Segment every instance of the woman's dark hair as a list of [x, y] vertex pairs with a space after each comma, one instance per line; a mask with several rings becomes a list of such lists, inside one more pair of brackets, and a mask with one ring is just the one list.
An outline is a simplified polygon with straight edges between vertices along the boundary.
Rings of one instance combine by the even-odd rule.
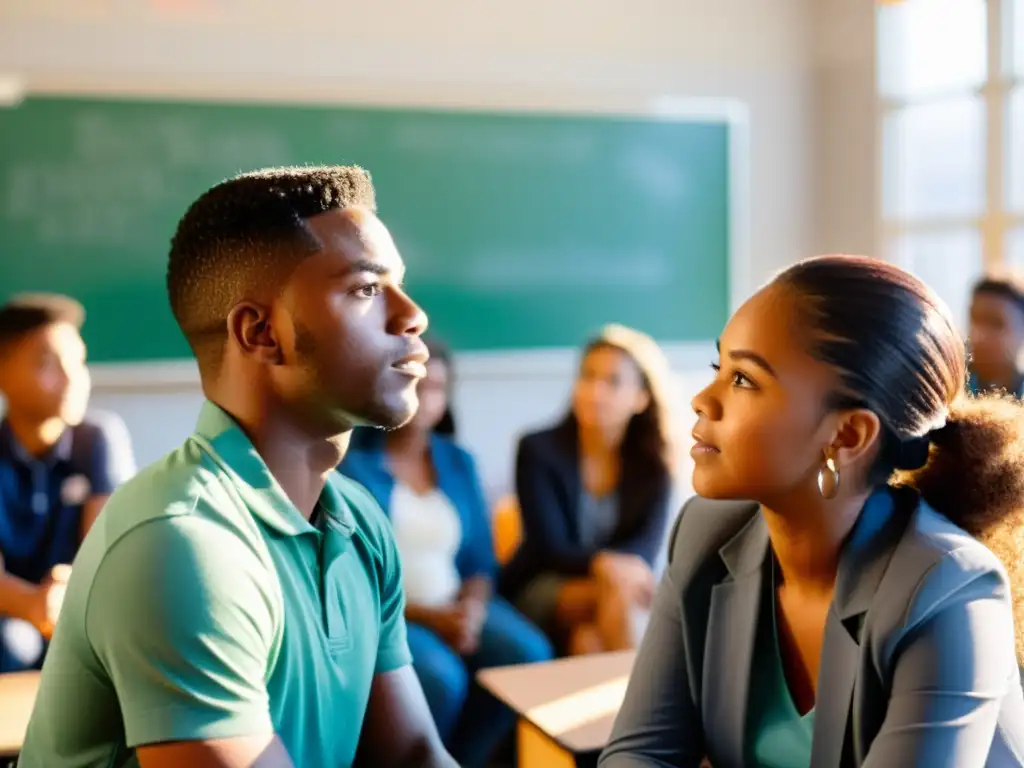
[[423, 337], [432, 361], [441, 362], [447, 371], [446, 409], [440, 420], [433, 429], [434, 433], [454, 438], [456, 433], [456, 424], [451, 404], [454, 387], [454, 370], [452, 353], [445, 343], [436, 336], [428, 334]]
[[932, 507], [985, 543], [1002, 561], [1012, 582], [1018, 657], [1024, 663], [1024, 427], [1024, 406], [1005, 394], [969, 395], [966, 390], [967, 368], [965, 345], [945, 304], [920, 279], [889, 263], [864, 257], [826, 256], [802, 261], [778, 274], [773, 283], [793, 290], [798, 314], [796, 333], [807, 334], [812, 356], [839, 371], [840, 385], [828, 404], [830, 408], [865, 407], [876, 413], [882, 425], [881, 449], [868, 481], [912, 487]]
[[[650, 476], [651, 471], [668, 479], [674, 472], [675, 459], [671, 409], [668, 393], [670, 378], [669, 366], [661, 350], [653, 339], [639, 331], [619, 325], [607, 325], [583, 347], [581, 359], [585, 359], [594, 349], [609, 348], [622, 352], [631, 360], [641, 374], [643, 386], [649, 397], [649, 404], [644, 411], [632, 417], [627, 427], [620, 449], [623, 461], [623, 474], [639, 474]], [[565, 422], [577, 428], [575, 416], [570, 409]]]

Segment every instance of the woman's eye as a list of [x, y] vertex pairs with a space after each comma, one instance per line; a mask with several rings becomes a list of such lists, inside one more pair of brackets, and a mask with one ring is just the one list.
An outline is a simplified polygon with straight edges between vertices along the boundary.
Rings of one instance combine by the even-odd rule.
[[737, 371], [732, 374], [732, 384], [739, 388], [755, 388], [756, 386], [753, 381], [752, 381], [741, 372]]

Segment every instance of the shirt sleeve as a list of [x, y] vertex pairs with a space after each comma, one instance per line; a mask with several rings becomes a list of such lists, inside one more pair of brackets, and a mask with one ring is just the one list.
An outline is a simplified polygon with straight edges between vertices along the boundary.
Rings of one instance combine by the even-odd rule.
[[129, 432], [123, 421], [114, 414], [104, 414], [94, 420], [93, 425], [95, 429], [89, 480], [93, 495], [109, 495], [120, 485], [132, 477], [137, 471]]
[[86, 633], [94, 652], [110, 676], [123, 712], [128, 748], [160, 742], [208, 740], [269, 733], [273, 730], [265, 681], [276, 646], [275, 611], [263, 565], [233, 534], [212, 521], [190, 516], [154, 519], [130, 531], [108, 551], [93, 580], [86, 613]]

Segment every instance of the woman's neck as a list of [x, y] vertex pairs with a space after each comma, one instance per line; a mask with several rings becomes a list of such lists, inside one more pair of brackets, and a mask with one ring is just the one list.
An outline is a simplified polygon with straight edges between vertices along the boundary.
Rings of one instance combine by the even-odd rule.
[[801, 591], [824, 593], [833, 590], [843, 543], [856, 522], [870, 493], [864, 493], [828, 501], [822, 499], [816, 489], [762, 508], [774, 553], [782, 574], [783, 583], [787, 583]]
[[429, 449], [430, 433], [422, 430], [409, 427], [405, 427], [386, 434], [386, 451], [391, 454], [408, 458], [425, 454]]
[[578, 431], [580, 451], [582, 456], [595, 460], [609, 459], [618, 456], [624, 436], [625, 429], [615, 431], [603, 429], [596, 427], [586, 427], [580, 426]]

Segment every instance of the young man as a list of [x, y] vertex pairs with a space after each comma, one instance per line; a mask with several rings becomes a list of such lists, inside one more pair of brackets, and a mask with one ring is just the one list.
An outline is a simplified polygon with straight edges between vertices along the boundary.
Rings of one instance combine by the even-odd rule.
[[71, 298], [55, 295], [19, 296], [0, 307], [0, 393], [6, 402], [6, 413], [0, 425], [0, 673], [39, 667], [60, 606], [71, 563], [84, 536], [110, 494], [134, 469], [127, 429], [112, 416], [84, 418], [91, 384], [85, 362], [85, 347], [79, 331], [84, 318], [83, 308]]
[[416, 381], [425, 374], [424, 315], [402, 289], [404, 266], [388, 232], [377, 217], [370, 178], [358, 168], [264, 170], [226, 181], [199, 197], [182, 219], [172, 243], [167, 279], [172, 309], [197, 358], [207, 401], [190, 440], [118, 490], [76, 561], [19, 765], [30, 768], [64, 765], [217, 768], [228, 766], [456, 766], [443, 750], [412, 667], [406, 641], [399, 561], [386, 520], [365, 489], [333, 472], [345, 452], [353, 424], [399, 427], [416, 411]]
[[1024, 287], [1012, 276], [986, 277], [976, 283], [972, 291], [969, 336], [971, 351], [969, 389], [976, 393], [990, 390], [1003, 390], [1018, 397], [1024, 397], [1024, 375], [1019, 366], [1020, 353], [1024, 347]]

